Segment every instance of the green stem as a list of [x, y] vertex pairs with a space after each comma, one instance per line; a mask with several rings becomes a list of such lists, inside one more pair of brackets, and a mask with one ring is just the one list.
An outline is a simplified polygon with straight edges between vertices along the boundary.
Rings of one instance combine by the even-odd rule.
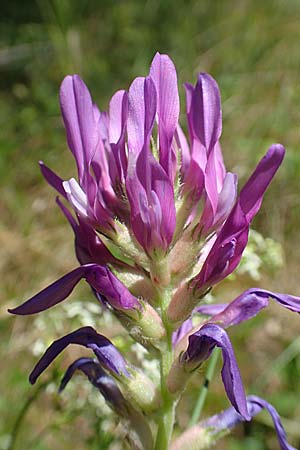
[[220, 352], [220, 348], [215, 348], [213, 352], [209, 361], [205, 378], [196, 404], [190, 421], [188, 426], [193, 426], [199, 421], [207, 395], [210, 383], [213, 377], [215, 369], [219, 356]]

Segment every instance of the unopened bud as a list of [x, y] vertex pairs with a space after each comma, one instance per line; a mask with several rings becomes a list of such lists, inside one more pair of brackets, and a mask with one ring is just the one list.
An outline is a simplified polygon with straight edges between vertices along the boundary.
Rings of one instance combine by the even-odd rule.
[[186, 431], [170, 445], [170, 450], [207, 450], [211, 448], [214, 442], [214, 438], [209, 432], [209, 431], [202, 427], [198, 425], [192, 427]]
[[188, 318], [197, 304], [199, 299], [195, 298], [193, 290], [188, 283], [185, 283], [176, 291], [168, 307], [167, 314], [169, 321], [178, 324], [182, 323], [186, 319]]
[[142, 372], [140, 370], [129, 368], [130, 376], [121, 378], [124, 386], [125, 386], [129, 400], [133, 400], [144, 412], [149, 412], [154, 410], [158, 408], [160, 404], [160, 399], [156, 387], [152, 381]]
[[191, 375], [191, 373], [185, 370], [184, 365], [181, 364], [180, 359], [180, 355], [174, 362], [171, 368], [167, 377], [167, 382], [166, 380], [167, 387], [170, 393], [173, 394], [177, 393], [184, 389], [185, 386]]

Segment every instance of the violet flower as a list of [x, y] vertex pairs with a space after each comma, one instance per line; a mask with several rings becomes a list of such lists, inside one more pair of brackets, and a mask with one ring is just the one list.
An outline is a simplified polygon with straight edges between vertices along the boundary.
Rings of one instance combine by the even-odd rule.
[[179, 357], [180, 362], [184, 367], [185, 371], [192, 371], [209, 358], [213, 350], [216, 346], [221, 348], [223, 357], [223, 367], [221, 372], [223, 382], [228, 398], [236, 410], [247, 420], [249, 420], [249, 415], [247, 409], [244, 389], [239, 370], [231, 343], [227, 334], [221, 327], [215, 324], [206, 324], [189, 337], [189, 342], [187, 350]]
[[[272, 419], [280, 446], [281, 450], [297, 450], [289, 444], [288, 445], [286, 433], [281, 422], [280, 417], [275, 408], [265, 400], [257, 396], [252, 395], [246, 397], [247, 403], [247, 407], [251, 418], [257, 415], [262, 409], [266, 409]], [[210, 434], [217, 434], [221, 431], [225, 430], [229, 430], [245, 420], [241, 415], [237, 413], [235, 409], [232, 407], [199, 423], [199, 427], [208, 429]]]
[[93, 350], [100, 364], [112, 374], [118, 376], [129, 376], [126, 362], [122, 356], [109, 339], [99, 334], [91, 327], [83, 327], [75, 331], [74, 331], [55, 341], [51, 345], [37, 363], [30, 375], [29, 379], [32, 385], [35, 383], [37, 379], [41, 374], [66, 347], [71, 344], [77, 344]]
[[81, 279], [85, 278], [86, 280], [97, 293], [104, 297], [109, 304], [117, 310], [136, 316], [137, 311], [141, 309], [141, 305], [136, 297], [133, 296], [130, 292], [112, 273], [107, 267], [94, 264], [88, 264], [78, 267], [44, 289], [21, 305], [13, 309], [9, 309], [9, 313], [23, 315], [35, 314], [50, 308], [61, 302], [67, 298]]

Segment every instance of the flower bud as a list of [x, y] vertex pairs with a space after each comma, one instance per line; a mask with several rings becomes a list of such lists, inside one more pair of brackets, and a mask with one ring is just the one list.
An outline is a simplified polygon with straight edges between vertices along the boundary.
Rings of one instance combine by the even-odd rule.
[[170, 450], [207, 450], [211, 447], [215, 440], [210, 432], [204, 428], [203, 428], [198, 425], [192, 427], [186, 431], [170, 445]]
[[126, 390], [127, 391], [123, 393], [126, 395], [135, 403], [145, 412], [149, 412], [154, 410], [158, 408], [160, 404], [160, 399], [158, 393], [154, 384], [143, 372], [135, 368], [128, 368], [130, 375], [129, 377], [122, 377], [121, 381]]

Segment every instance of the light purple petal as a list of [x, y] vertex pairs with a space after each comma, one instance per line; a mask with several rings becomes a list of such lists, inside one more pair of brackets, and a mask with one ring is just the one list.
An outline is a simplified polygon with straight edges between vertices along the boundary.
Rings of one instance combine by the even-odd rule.
[[175, 138], [177, 145], [181, 152], [181, 175], [184, 182], [185, 180], [185, 175], [187, 172], [190, 164], [191, 156], [189, 146], [186, 138], [182, 129], [178, 123], [175, 134]]
[[[279, 415], [274, 407], [262, 398], [253, 395], [246, 397], [248, 410], [251, 417], [252, 418], [258, 414], [262, 409], [266, 409], [271, 416], [276, 432], [281, 450], [295, 450], [297, 449], [288, 444], [286, 433], [281, 422]], [[245, 420], [241, 415], [237, 413], [235, 409], [232, 407], [199, 423], [199, 427], [204, 428], [208, 428], [212, 434], [216, 434], [221, 431], [231, 429]]]
[[237, 175], [228, 172], [225, 177], [222, 189], [220, 193], [219, 193], [216, 213], [214, 219], [213, 225], [216, 226], [224, 221], [230, 212], [236, 200], [237, 188]]
[[108, 338], [98, 333], [91, 327], [82, 327], [53, 342], [38, 362], [31, 373], [29, 379], [32, 385], [35, 383], [37, 379], [41, 374], [54, 360], [65, 348], [71, 344], [77, 344], [93, 350], [99, 361], [102, 366], [111, 372], [115, 373], [117, 375], [124, 375], [129, 376], [126, 366], [126, 362], [120, 353]]
[[150, 77], [143, 78], [139, 77], [134, 80], [130, 87], [128, 97], [128, 119], [127, 123], [128, 143], [128, 151], [137, 154], [140, 152], [144, 145], [149, 145], [151, 132], [153, 127], [156, 111], [156, 100], [157, 96], [154, 83]]
[[158, 125], [160, 156], [160, 163], [172, 180], [173, 180], [176, 170], [176, 156], [171, 145], [179, 118], [179, 107], [180, 109], [177, 81], [177, 76], [175, 67], [171, 59], [166, 55], [161, 55], [157, 52], [151, 64], [150, 75], [154, 82], [157, 94], [157, 105]]
[[95, 119], [93, 103], [89, 92], [84, 83], [77, 74], [72, 76], [68, 76], [63, 80], [60, 91], [60, 102], [63, 118], [65, 124], [68, 144], [76, 160], [80, 184], [83, 185], [85, 178], [85, 172], [87, 172], [97, 146], [99, 138], [99, 133]]
[[191, 318], [190, 318], [185, 321], [182, 324], [177, 330], [173, 332], [172, 337], [172, 343], [173, 347], [175, 347], [179, 341], [191, 331], [193, 327], [193, 323]]
[[218, 314], [225, 310], [229, 304], [230, 303], [226, 303], [222, 304], [208, 304], [202, 305], [196, 308], [194, 311], [203, 315], [209, 316], [213, 316]]
[[182, 360], [186, 364], [198, 365], [204, 362], [210, 356], [212, 351], [216, 346], [221, 348], [223, 357], [222, 378], [227, 395], [234, 408], [247, 420], [249, 420], [249, 415], [247, 409], [245, 394], [239, 370], [231, 343], [227, 334], [222, 327], [215, 324], [206, 324], [200, 328], [201, 329], [189, 337], [189, 344], [187, 350], [182, 356]]
[[128, 106], [128, 93], [124, 90], [120, 90], [115, 93], [111, 99], [109, 107], [109, 139], [110, 143], [117, 144], [122, 135], [125, 123], [126, 123]]
[[205, 148], [208, 154], [212, 151], [215, 145], [218, 141], [221, 135], [222, 127], [222, 119], [220, 94], [218, 86], [215, 80], [210, 75], [203, 73], [198, 75], [198, 80], [194, 90], [191, 105], [191, 113], [194, 133]]

